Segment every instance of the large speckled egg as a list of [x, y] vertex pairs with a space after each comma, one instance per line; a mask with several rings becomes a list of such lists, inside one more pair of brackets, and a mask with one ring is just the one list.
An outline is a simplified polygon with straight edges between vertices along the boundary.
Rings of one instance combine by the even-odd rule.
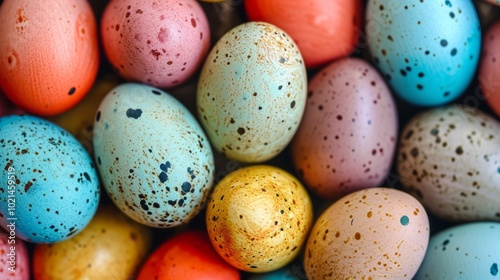
[[478, 73], [478, 78], [484, 95], [488, 103], [498, 116], [500, 116], [500, 21], [497, 21], [490, 27], [484, 37], [483, 48], [480, 67]]
[[423, 206], [413, 197], [399, 190], [384, 188], [372, 188], [355, 192], [345, 196], [329, 207], [317, 220], [310, 234], [306, 247], [304, 265], [308, 279], [312, 280], [319, 279], [412, 279], [423, 260], [429, 240], [429, 222]]
[[283, 151], [294, 135], [302, 118], [306, 100], [307, 80], [305, 68], [300, 52], [293, 40], [283, 31], [271, 24], [260, 22], [249, 22], [236, 27], [224, 35], [212, 49], [203, 67], [197, 90], [197, 104], [199, 117], [215, 149], [230, 158], [242, 162], [262, 162], [272, 158]]
[[210, 32], [206, 16], [200, 5], [194, 0], [114, 0], [109, 2], [103, 14], [101, 25], [102, 41], [107, 57], [118, 73], [128, 80], [137, 81], [161, 88], [169, 88], [179, 85], [189, 79], [199, 68], [209, 50], [210, 38]]
[[4, 0], [0, 8], [0, 86], [13, 102], [29, 112], [40, 115], [53, 115], [61, 113], [76, 105], [85, 95], [90, 88], [96, 76], [99, 64], [99, 54], [96, 23], [91, 7], [87, 1], [65, 1], [51, 0], [41, 1], [19, 0]]
[[214, 161], [210, 144], [201, 127], [193, 116], [182, 104], [169, 94], [153, 87], [140, 84], [123, 84], [110, 91], [101, 104], [95, 116], [94, 133], [94, 152], [100, 174], [105, 188], [110, 197], [121, 210], [136, 221], [152, 227], [172, 227], [187, 223], [191, 219], [201, 210], [205, 203], [212, 185], [214, 174]]
[[15, 230], [9, 230], [8, 234], [0, 232], [0, 278], [8, 280], [30, 280], [30, 267], [29, 256], [28, 251], [25, 244], [22, 240], [15, 238]]
[[500, 276], [500, 223], [492, 222], [478, 222], [455, 226], [442, 231], [431, 237], [427, 253], [421, 266], [414, 280], [432, 279], [498, 279]]
[[481, 29], [477, 13], [472, 1], [466, 0], [415, 1], [409, 0], [369, 0], [366, 11], [366, 22], [365, 26], [367, 42], [373, 61], [397, 94], [405, 100], [416, 105], [429, 106], [441, 105], [452, 101], [462, 94], [473, 78], [479, 58], [481, 43]]
[[400, 178], [407, 191], [411, 193], [440, 218], [452, 221], [469, 221], [491, 219], [500, 220], [500, 186], [498, 182], [500, 178], [500, 123], [491, 117], [476, 109], [455, 105], [427, 111], [416, 116], [407, 123], [400, 137], [400, 143], [398, 151], [397, 167]]
[[298, 254], [307, 237], [312, 222], [313, 216], [311, 201], [305, 189], [298, 180], [285, 171], [275, 167], [264, 165], [257, 165], [236, 170], [225, 177], [216, 186], [207, 207], [206, 216], [206, 223], [209, 236], [214, 247], [221, 257], [238, 269], [251, 272], [267, 272], [281, 268], [293, 260]]
[[398, 118], [394, 101], [388, 88], [383, 80], [374, 68], [365, 61], [354, 58], [347, 58], [332, 63], [315, 75], [309, 84], [307, 103], [302, 122], [292, 144], [292, 156], [295, 167], [309, 188], [321, 196], [330, 199], [338, 197], [362, 188], [375, 187], [382, 183], [390, 170], [396, 146], [398, 123]]
[[148, 228], [131, 220], [112, 205], [102, 205], [92, 220], [86, 228], [72, 239], [50, 245], [42, 244], [35, 245], [33, 263], [34, 279], [38, 280], [61, 279], [102, 279], [125, 280], [130, 279], [130, 275], [135, 275], [136, 270], [150, 249], [151, 234]]
[[0, 146], [2, 151], [0, 155], [1, 168], [0, 205], [0, 224], [4, 229], [9, 230], [9, 225], [15, 222], [16, 237], [35, 243], [52, 243], [65, 240], [80, 232], [90, 222], [96, 211], [100, 196], [99, 181], [93, 162], [83, 146], [70, 134], [58, 126], [52, 123], [33, 116], [26, 115], [22, 116], [8, 116], [0, 118]]

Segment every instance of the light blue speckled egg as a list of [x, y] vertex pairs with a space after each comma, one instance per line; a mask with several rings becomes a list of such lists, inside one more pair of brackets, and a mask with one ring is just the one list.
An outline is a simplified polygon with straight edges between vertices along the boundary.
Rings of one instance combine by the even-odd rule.
[[500, 279], [500, 223], [494, 222], [478, 222], [455, 226], [442, 231], [431, 237], [427, 252], [423, 262], [414, 280], [432, 279], [496, 279]]
[[1, 149], [0, 158], [1, 181], [0, 190], [0, 225], [9, 232], [14, 229], [18, 238], [35, 243], [52, 243], [65, 240], [78, 233], [86, 227], [96, 212], [100, 196], [99, 181], [95, 167], [90, 157], [82, 145], [71, 135], [60, 127], [52, 123], [33, 116], [9, 116], [0, 118], [0, 145]]
[[303, 280], [308, 279], [302, 267], [298, 265], [294, 264], [295, 265], [290, 265], [284, 268], [277, 270], [268, 273], [254, 274], [247, 279], [249, 280]]
[[261, 22], [248, 22], [232, 29], [221, 38], [212, 49], [204, 64], [198, 85], [197, 96], [197, 105], [199, 118], [216, 150], [230, 158], [238, 161], [255, 163], [269, 160], [284, 150], [294, 135], [302, 118], [305, 106], [307, 87], [307, 76], [301, 53], [295, 43], [284, 31], [273, 25]]
[[463, 93], [471, 82], [477, 66], [481, 47], [481, 29], [477, 13], [472, 0], [427, 0], [423, 1], [405, 0], [369, 0], [366, 12], [367, 19], [365, 28], [368, 46], [374, 63], [397, 94], [405, 100], [411, 103], [422, 106], [436, 106], [451, 102]]
[[116, 205], [131, 218], [147, 226], [168, 228], [186, 223], [199, 213], [204, 206], [213, 183], [214, 171], [214, 161], [210, 144], [201, 127], [191, 113], [175, 98], [161, 90], [145, 85], [129, 83], [118, 86], [109, 92], [102, 102], [96, 114], [94, 129], [94, 148], [98, 169], [107, 192]]

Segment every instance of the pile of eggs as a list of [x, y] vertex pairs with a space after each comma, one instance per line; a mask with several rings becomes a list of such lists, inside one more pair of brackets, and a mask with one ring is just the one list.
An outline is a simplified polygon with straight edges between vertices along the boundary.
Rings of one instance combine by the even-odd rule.
[[0, 10], [0, 279], [459, 279], [495, 279], [500, 276], [500, 75], [500, 4], [493, 0], [352, 0], [348, 1], [224, 0], [172, 0], [48, 1], [2, 0]]

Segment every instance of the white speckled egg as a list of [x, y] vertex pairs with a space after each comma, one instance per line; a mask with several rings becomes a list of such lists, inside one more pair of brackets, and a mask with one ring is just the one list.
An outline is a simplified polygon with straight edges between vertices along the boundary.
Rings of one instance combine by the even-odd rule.
[[272, 158], [282, 151], [291, 140], [297, 129], [302, 117], [306, 101], [307, 79], [305, 67], [299, 49], [293, 41], [285, 32], [271, 24], [260, 22], [248, 22], [234, 28], [223, 36], [212, 49], [203, 67], [197, 90], [197, 104], [199, 117], [215, 149], [230, 158], [243, 162], [262, 162]]
[[432, 279], [498, 279], [500, 276], [500, 223], [492, 222], [477, 222], [475, 223], [463, 224], [446, 229], [431, 237], [426, 255], [422, 264], [414, 280]]
[[398, 118], [394, 101], [388, 88], [383, 80], [375, 69], [365, 61], [354, 58], [348, 58], [334, 62], [315, 75], [309, 84], [307, 103], [303, 119], [292, 144], [292, 154], [295, 167], [308, 186], [315, 192], [323, 197], [332, 199], [363, 188], [380, 186], [390, 170], [396, 146]]
[[417, 271], [424, 257], [429, 239], [429, 222], [423, 206], [413, 197], [399, 190], [384, 188], [372, 188], [355, 192], [343, 197], [328, 208], [317, 220], [309, 236], [305, 252], [304, 267], [309, 280], [322, 279], [411, 279]]
[[489, 219], [500, 220], [500, 187], [498, 183], [500, 179], [500, 123], [481, 111], [456, 105], [431, 110], [416, 116], [407, 124], [400, 136], [400, 145], [398, 151], [397, 167], [401, 180], [407, 191], [411, 193], [440, 218], [452, 221], [469, 221]]
[[78, 141], [66, 131], [57, 125], [37, 117], [27, 115], [21, 116], [14, 116], [0, 117], [0, 176], [0, 223], [3, 228], [9, 231], [13, 223], [17, 238], [36, 243], [53, 243], [65, 240], [78, 233], [86, 227], [96, 212], [100, 196], [99, 179], [94, 165], [89, 155]]
[[99, 172], [106, 190], [110, 197], [121, 210], [136, 221], [152, 227], [172, 227], [187, 223], [202, 209], [212, 186], [214, 174], [214, 161], [210, 144], [199, 124], [188, 110], [178, 101], [167, 93], [149, 86], [138, 84], [123, 84], [113, 89], [103, 100], [97, 112], [94, 127], [94, 150]]

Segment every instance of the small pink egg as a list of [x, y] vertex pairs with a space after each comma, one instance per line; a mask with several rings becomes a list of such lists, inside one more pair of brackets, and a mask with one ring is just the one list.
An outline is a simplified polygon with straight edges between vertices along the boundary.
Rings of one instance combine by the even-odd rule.
[[308, 88], [308, 99], [303, 119], [293, 142], [291, 151], [295, 167], [307, 185], [315, 192], [324, 198], [331, 199], [364, 188], [375, 187], [382, 183], [390, 169], [396, 145], [398, 120], [395, 104], [388, 88], [379, 74], [372, 66], [363, 60], [352, 58], [347, 58], [332, 63], [317, 74], [311, 81]]
[[19, 239], [14, 239], [15, 235], [10, 235], [6, 233], [0, 231], [0, 279], [17, 280], [29, 280], [30, 278], [29, 256], [24, 242]]
[[488, 30], [483, 39], [483, 51], [478, 72], [478, 78], [484, 95], [488, 103], [498, 116], [500, 116], [500, 21], [496, 21]]
[[170, 88], [178, 85], [186, 81], [197, 71], [204, 60], [209, 49], [210, 35], [208, 21], [204, 12], [199, 4], [194, 0], [146, 0], [142, 1], [124, 0], [112, 0], [107, 6], [101, 22], [101, 30], [104, 49], [109, 60], [120, 75], [129, 80], [137, 81], [161, 88]]

